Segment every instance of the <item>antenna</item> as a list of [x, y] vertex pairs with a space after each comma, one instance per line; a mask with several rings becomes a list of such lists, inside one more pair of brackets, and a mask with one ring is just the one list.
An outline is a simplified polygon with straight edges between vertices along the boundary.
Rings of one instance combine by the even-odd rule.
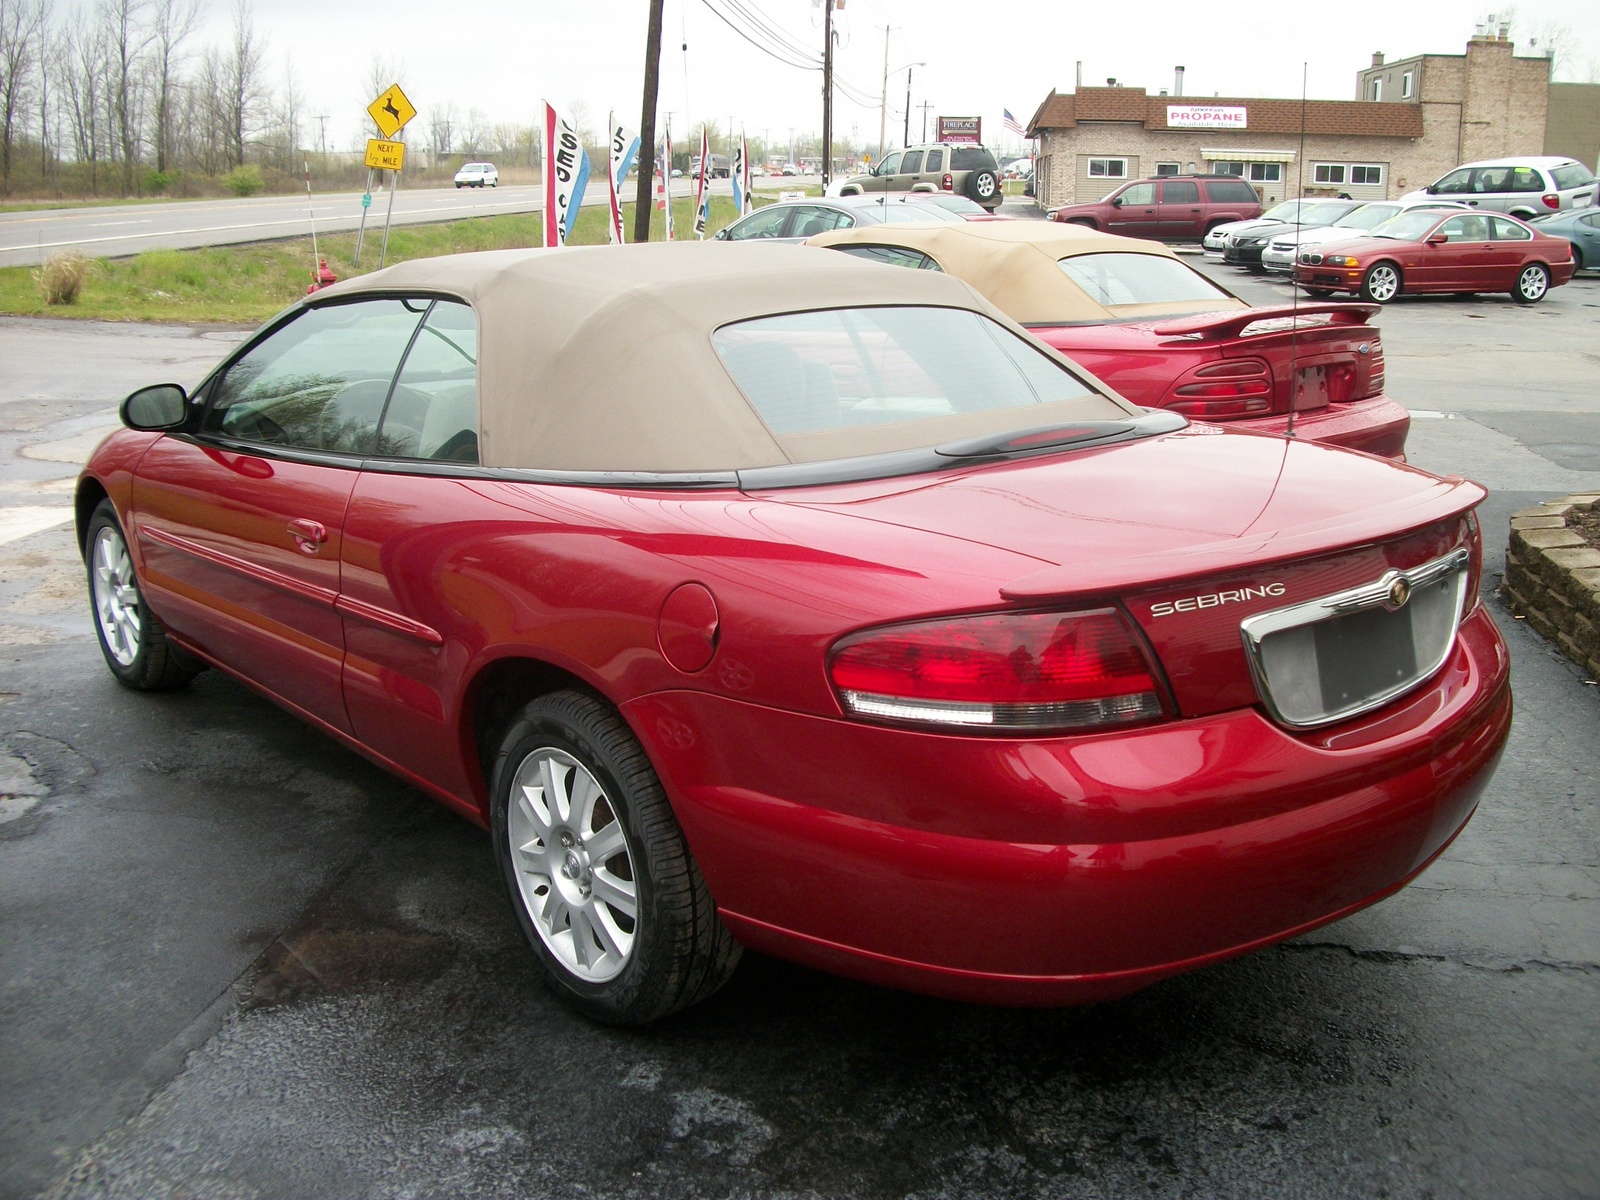
[[[1291, 372], [1289, 394], [1289, 410], [1286, 428], [1286, 438], [1294, 439], [1294, 423], [1300, 383], [1297, 362], [1299, 324], [1297, 311], [1300, 289], [1297, 281], [1292, 290], [1291, 310]], [[1306, 132], [1308, 64], [1303, 60], [1302, 99], [1300, 129], [1300, 140], [1297, 163], [1298, 176], [1297, 196], [1302, 209], [1297, 214], [1297, 221], [1303, 211]], [[1299, 256], [1298, 224], [1294, 253], [1296, 264]]]

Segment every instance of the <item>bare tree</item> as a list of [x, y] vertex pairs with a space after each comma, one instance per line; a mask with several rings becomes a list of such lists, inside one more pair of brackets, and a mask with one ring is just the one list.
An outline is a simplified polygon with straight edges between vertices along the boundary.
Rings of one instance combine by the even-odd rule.
[[154, 91], [156, 171], [166, 172], [172, 157], [173, 138], [172, 130], [175, 100], [174, 91], [178, 84], [177, 74], [181, 65], [183, 44], [193, 32], [199, 20], [200, 0], [157, 0], [152, 19], [151, 60], [152, 87]]
[[430, 146], [436, 158], [448, 155], [453, 152], [455, 131], [458, 121], [455, 107], [452, 102], [440, 109], [435, 109], [430, 113], [428, 126]]
[[100, 0], [99, 14], [107, 49], [108, 105], [116, 141], [116, 148], [123, 164], [123, 192], [130, 196], [135, 190], [135, 173], [142, 137], [142, 97], [140, 82], [144, 52], [152, 36], [140, 23], [144, 0]]
[[0, 189], [9, 195], [13, 148], [18, 131], [18, 121], [28, 97], [28, 88], [38, 65], [45, 33], [46, 0], [0, 0]]
[[219, 102], [225, 140], [230, 163], [235, 167], [244, 166], [248, 135], [263, 100], [262, 72], [265, 44], [255, 33], [249, 0], [239, 0], [235, 10], [231, 42], [218, 68]]
[[475, 157], [485, 152], [490, 138], [490, 127], [487, 116], [480, 108], [473, 107], [469, 109], [461, 129], [459, 145], [462, 152], [470, 157]]
[[[363, 109], [392, 86], [399, 82], [404, 65], [374, 53], [363, 81], [364, 88], [362, 102]], [[382, 130], [373, 122], [368, 125], [367, 137], [384, 137]]]
[[63, 80], [66, 93], [65, 102], [72, 138], [74, 155], [80, 163], [88, 163], [90, 168], [90, 191], [98, 189], [98, 165], [104, 145], [104, 82], [108, 63], [107, 49], [102, 27], [81, 16], [64, 33], [63, 53], [65, 61]]

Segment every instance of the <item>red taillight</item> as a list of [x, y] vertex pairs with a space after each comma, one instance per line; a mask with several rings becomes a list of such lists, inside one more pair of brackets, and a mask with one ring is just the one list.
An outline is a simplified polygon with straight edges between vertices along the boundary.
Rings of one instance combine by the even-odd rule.
[[1560, 208], [1560, 198], [1558, 194], [1550, 193], [1542, 196], [1542, 201], [1546, 207], [1556, 211]]
[[1205, 420], [1226, 419], [1264, 413], [1270, 410], [1272, 386], [1270, 371], [1264, 360], [1248, 358], [1209, 363], [1192, 369], [1179, 379], [1169, 392], [1168, 408]]
[[1384, 354], [1380, 339], [1374, 338], [1371, 345], [1367, 396], [1377, 395], [1384, 390], [1386, 379], [1386, 368]]
[[949, 173], [943, 174], [941, 185], [942, 189], [946, 191], [953, 191], [953, 176]]
[[1114, 608], [1067, 613], [1005, 613], [931, 621], [868, 630], [841, 639], [832, 652], [828, 670], [847, 714], [875, 719], [1008, 730], [1095, 727], [1155, 719], [1167, 715], [1153, 670], [1129, 626]]
[[1468, 540], [1470, 554], [1463, 614], [1470, 612], [1480, 603], [1479, 590], [1481, 585], [1483, 561], [1481, 527], [1475, 512], [1469, 512], [1466, 517]]

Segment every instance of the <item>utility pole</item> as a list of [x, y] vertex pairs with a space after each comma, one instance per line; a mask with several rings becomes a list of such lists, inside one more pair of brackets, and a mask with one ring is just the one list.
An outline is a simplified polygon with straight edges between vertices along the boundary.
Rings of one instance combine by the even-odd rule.
[[877, 153], [877, 161], [881, 161], [885, 153], [886, 139], [887, 83], [889, 72], [889, 38], [891, 27], [887, 25], [883, 27], [885, 35], [885, 41], [883, 75], [883, 82], [881, 91], [880, 118], [880, 134]]
[[929, 102], [925, 101], [919, 106], [922, 110], [922, 141], [926, 143], [927, 137], [927, 119], [928, 111], [933, 105]]
[[825, 192], [831, 178], [832, 134], [832, 82], [833, 58], [832, 13], [836, 0], [824, 0], [824, 24], [825, 42], [823, 62], [822, 168], [822, 184]]
[[[655, 131], [662, 24], [664, 0], [651, 0], [649, 13], [645, 62], [643, 103], [640, 125], [640, 149], [636, 190], [633, 240], [637, 243], [649, 242], [652, 207], [651, 193], [655, 155]], [[666, 167], [665, 178], [670, 179], [670, 162]]]
[[911, 146], [909, 136], [909, 116], [911, 109], [912, 76], [913, 68], [908, 66], [907, 74], [905, 120], [902, 146]]

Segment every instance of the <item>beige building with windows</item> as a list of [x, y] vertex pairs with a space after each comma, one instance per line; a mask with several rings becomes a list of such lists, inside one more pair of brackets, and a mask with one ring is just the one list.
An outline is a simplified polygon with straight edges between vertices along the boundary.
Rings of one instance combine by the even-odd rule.
[[1360, 199], [1392, 198], [1424, 186], [1462, 162], [1519, 154], [1544, 154], [1551, 63], [1547, 57], [1518, 57], [1502, 31], [1484, 31], [1470, 41], [1463, 55], [1424, 55], [1391, 63], [1375, 53], [1372, 66], [1358, 73], [1358, 99], [1350, 101], [1184, 97], [1119, 86], [1081, 88], [1070, 94], [1051, 93], [1034, 114], [1027, 131], [1037, 142], [1035, 174], [1039, 202], [1048, 207], [1098, 200], [1129, 179], [1179, 173], [1228, 173], [1250, 179], [1266, 205], [1300, 195], [1347, 195]]

